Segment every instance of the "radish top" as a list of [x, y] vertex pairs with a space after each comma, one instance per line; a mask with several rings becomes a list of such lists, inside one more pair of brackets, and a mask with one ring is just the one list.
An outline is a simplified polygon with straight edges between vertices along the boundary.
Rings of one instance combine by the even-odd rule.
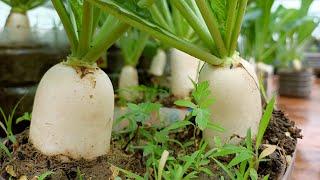
[[14, 12], [22, 13], [26, 13], [27, 11], [37, 7], [45, 3], [47, 1], [43, 0], [0, 0], [5, 3], [11, 7], [12, 7], [11, 11]]
[[[167, 25], [162, 22], [170, 22], [166, 13], [159, 4], [167, 2], [167, 0], [92, 0], [88, 0], [119, 19], [143, 31], [147, 32], [164, 43], [181, 50], [210, 64], [215, 65], [222, 65], [230, 63], [235, 53], [237, 45], [237, 41], [240, 31], [243, 18], [248, 0], [168, 0], [169, 4], [173, 7], [168, 11], [172, 12], [174, 8], [178, 10], [183, 17], [193, 29], [195, 33], [199, 38], [198, 42], [190, 41], [192, 40], [180, 36]], [[161, 14], [164, 19], [154, 18]], [[181, 24], [175, 22], [172, 26], [176, 27]]]
[[[119, 21], [115, 17], [108, 15], [102, 18], [102, 12], [86, 0], [68, 0], [65, 6], [62, 0], [52, 0], [54, 7], [59, 15], [69, 40], [71, 48], [71, 53], [68, 58], [66, 63], [73, 66], [93, 67], [96, 66], [96, 62], [99, 58], [118, 38], [122, 36], [123, 33], [129, 29], [129, 25]], [[101, 26], [98, 31], [98, 25], [100, 20], [104, 19]]]

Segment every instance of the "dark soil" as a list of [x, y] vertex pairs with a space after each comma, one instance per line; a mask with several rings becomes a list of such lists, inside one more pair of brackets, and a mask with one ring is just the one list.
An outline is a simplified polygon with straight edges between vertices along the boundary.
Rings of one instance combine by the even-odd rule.
[[[13, 159], [9, 160], [8, 158], [0, 159], [1, 165], [0, 174], [3, 178], [7, 179], [15, 173], [15, 178], [19, 179], [20, 177], [25, 176], [29, 179], [31, 179], [44, 173], [50, 171], [55, 172], [49, 178], [53, 180], [75, 179], [79, 179], [78, 173], [83, 174], [85, 179], [107, 179], [117, 177], [118, 173], [114, 166], [129, 170], [141, 174], [145, 171], [140, 160], [136, 154], [127, 154], [122, 151], [120, 147], [116, 147], [116, 145], [112, 143], [112, 150], [105, 156], [98, 157], [97, 159], [92, 161], [80, 160], [72, 160], [70, 161], [64, 160], [59, 156], [54, 156], [50, 157], [44, 155], [35, 149], [28, 141], [28, 133], [27, 129], [24, 133], [18, 135], [17, 140], [20, 146], [14, 148]], [[13, 172], [10, 172], [9, 168], [13, 168]]]
[[[17, 136], [19, 146], [14, 147], [13, 159], [2, 158], [0, 153], [0, 175], [6, 179], [10, 176], [10, 169], [11, 167], [18, 178], [24, 175], [30, 179], [50, 170], [54, 172], [49, 179], [77, 179], [78, 168], [86, 179], [112, 179], [120, 174], [114, 167], [115, 166], [143, 175], [145, 171], [145, 159], [143, 156], [142, 152], [130, 153], [126, 153], [115, 140], [113, 140], [110, 153], [108, 155], [100, 157], [92, 161], [79, 160], [66, 162], [61, 160], [58, 156], [50, 157], [44, 155], [34, 149], [28, 141], [28, 133], [27, 131]], [[270, 179], [278, 179], [285, 171], [288, 165], [286, 158], [288, 156], [292, 157], [296, 147], [297, 139], [302, 138], [301, 134], [301, 130], [296, 127], [294, 122], [290, 121], [281, 111], [274, 111], [269, 127], [268, 127], [264, 137], [264, 144], [269, 144], [276, 145], [280, 148], [268, 157], [269, 161], [260, 163], [259, 171], [259, 175], [263, 175], [270, 174]], [[184, 131], [174, 134], [176, 140], [182, 141], [189, 140], [193, 135], [193, 129], [189, 129], [188, 131]], [[216, 165], [212, 165], [211, 169], [218, 173], [215, 174], [224, 174]], [[177, 156], [179, 153], [179, 146], [172, 146]], [[199, 176], [203, 179], [216, 179], [219, 177], [209, 177], [201, 175]], [[196, 144], [200, 143], [197, 140], [201, 138], [201, 133], [198, 133], [194, 143]], [[220, 161], [228, 162], [230, 158], [223, 159]], [[192, 149], [187, 150], [192, 152]]]
[[289, 120], [287, 116], [281, 111], [274, 111], [273, 116], [268, 127], [264, 136], [264, 143], [267, 144], [278, 145], [279, 149], [269, 156], [270, 161], [262, 162], [260, 165], [259, 172], [264, 175], [270, 174], [270, 179], [275, 179], [280, 173], [285, 171], [287, 166], [289, 162], [287, 162], [286, 157], [288, 156], [292, 156], [296, 149], [297, 139], [302, 139], [301, 130], [295, 126], [295, 122]]

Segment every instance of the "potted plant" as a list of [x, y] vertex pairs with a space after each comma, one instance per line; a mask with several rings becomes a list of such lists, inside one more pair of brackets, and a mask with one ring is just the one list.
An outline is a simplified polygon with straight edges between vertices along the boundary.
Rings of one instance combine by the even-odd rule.
[[279, 60], [274, 63], [278, 67], [279, 81], [279, 91], [280, 95], [299, 97], [303, 97], [304, 98], [309, 97], [312, 87], [312, 78], [313, 74], [311, 69], [304, 67], [302, 62], [305, 48], [307, 43], [308, 43], [312, 33], [317, 26], [319, 22], [318, 20], [311, 16], [308, 16], [308, 11], [312, 1], [303, 1], [299, 10], [293, 9], [287, 9], [281, 6], [276, 10], [274, 17], [278, 23], [278, 26], [275, 28], [276, 34], [279, 38], [278, 43], [282, 45], [278, 47], [276, 53], [276, 59]]

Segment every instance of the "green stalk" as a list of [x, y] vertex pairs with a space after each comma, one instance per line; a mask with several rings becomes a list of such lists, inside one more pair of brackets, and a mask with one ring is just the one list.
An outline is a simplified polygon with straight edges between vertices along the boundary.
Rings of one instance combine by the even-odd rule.
[[171, 30], [171, 28], [168, 23], [167, 23], [165, 19], [157, 7], [156, 4], [153, 4], [150, 8], [150, 12], [151, 14], [153, 19], [162, 26], [169, 30]]
[[210, 33], [204, 24], [202, 23], [194, 12], [185, 1], [186, 0], [171, 0], [171, 3], [179, 10], [182, 15], [188, 22], [199, 36], [201, 40], [205, 43], [210, 50], [214, 52], [215, 48], [211, 35], [210, 37]]
[[91, 39], [92, 35], [93, 19], [93, 8], [92, 4], [85, 0], [83, 4], [83, 8], [82, 25], [82, 31], [80, 32], [79, 43], [79, 47], [77, 48], [77, 52], [76, 56], [79, 57], [80, 57], [88, 52]]
[[227, 17], [226, 28], [226, 46], [229, 52], [228, 53], [229, 56], [232, 56], [232, 52], [230, 52], [230, 48], [232, 33], [232, 31], [234, 27], [236, 11], [237, 6], [238, 2], [238, 0], [231, 0], [233, 1], [228, 1], [229, 4], [228, 9]]
[[218, 50], [220, 57], [223, 58], [227, 56], [227, 52], [222, 36], [218, 27], [219, 27], [218, 21], [217, 20], [211, 9], [209, 7], [206, 0], [197, 0], [196, 2], [201, 13], [205, 21], [211, 35], [211, 36], [214, 40]]
[[135, 66], [133, 67], [137, 66], [139, 59], [140, 58], [143, 51], [149, 38], [149, 35], [145, 33], [144, 32], [135, 46], [135, 49], [133, 53], [130, 58], [131, 58], [132, 63], [129, 65]]
[[115, 16], [122, 21], [131, 25], [139, 29], [148, 33], [158, 39], [169, 45], [187, 53], [212, 65], [219, 65], [223, 63], [223, 60], [204, 50], [193, 44], [179, 38], [178, 38], [171, 33], [164, 29], [158, 29], [155, 27], [149, 24], [145, 24], [145, 22], [141, 20], [138, 16], [131, 14], [130, 14], [125, 11], [119, 11], [119, 9], [111, 5], [106, 2], [103, 2], [99, 0], [87, 0], [95, 4], [101, 8], [102, 9], [107, 11], [114, 16]]
[[169, 25], [170, 27], [174, 27], [173, 21], [170, 11], [170, 9], [169, 9], [167, 0], [159, 0], [161, 1], [160, 4], [160, 10], [164, 16], [166, 20], [166, 21]]
[[64, 27], [70, 43], [71, 49], [72, 52], [76, 52], [76, 49], [78, 45], [78, 40], [76, 34], [76, 32], [74, 31], [72, 23], [70, 17], [69, 19], [69, 14], [68, 14], [66, 9], [64, 5], [62, 0], [52, 0], [52, 3], [58, 13], [59, 16]]
[[230, 52], [232, 55], [235, 50], [236, 50], [238, 37], [240, 32], [242, 23], [246, 8], [248, 0], [240, 0], [240, 3], [237, 16], [235, 25], [233, 30], [233, 34], [231, 40]]
[[[110, 47], [115, 41], [121, 37], [123, 33], [127, 31], [130, 27], [130, 26], [124, 23], [118, 21], [112, 20], [111, 19], [111, 23], [108, 29], [101, 29], [95, 40], [92, 44], [91, 46], [91, 50], [82, 58], [89, 62], [95, 62], [101, 55], [104, 51]], [[115, 17], [110, 17], [113, 18]]]

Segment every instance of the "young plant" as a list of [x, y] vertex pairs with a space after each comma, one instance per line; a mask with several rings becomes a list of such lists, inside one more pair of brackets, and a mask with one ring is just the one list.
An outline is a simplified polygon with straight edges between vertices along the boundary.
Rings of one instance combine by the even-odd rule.
[[0, 0], [5, 3], [11, 7], [11, 10], [5, 24], [5, 30], [8, 31], [8, 38], [10, 43], [13, 43], [19, 45], [28, 45], [31, 35], [29, 20], [27, 16], [27, 11], [28, 11], [41, 5], [45, 3], [47, 1], [43, 0]]
[[280, 62], [278, 62], [277, 66], [286, 68], [292, 66], [292, 68], [298, 71], [302, 69], [301, 61], [302, 61], [305, 48], [312, 36], [311, 35], [320, 22], [319, 19], [308, 15], [309, 9], [313, 1], [311, 0], [306, 0], [301, 2], [301, 6], [300, 9], [288, 9], [282, 6], [279, 6], [275, 13], [273, 17], [277, 22], [277, 26], [275, 26], [275, 32], [278, 37], [277, 41], [279, 45], [276, 52], [276, 59]]
[[[273, 97], [268, 104], [265, 111], [260, 123], [258, 132], [257, 137], [254, 144], [254, 142], [251, 136], [251, 132], [250, 128], [247, 132], [247, 135], [242, 145], [237, 146], [229, 144], [222, 145], [221, 139], [217, 138], [215, 140], [216, 144], [216, 148], [212, 150], [211, 158], [215, 161], [217, 165], [221, 167], [226, 173], [230, 179], [237, 179], [246, 180], [250, 177], [251, 179], [258, 180], [258, 173], [259, 163], [266, 160], [265, 158], [275, 152], [278, 146], [272, 145], [265, 145], [263, 150], [260, 154], [259, 150], [260, 150], [262, 146], [262, 140], [265, 132], [270, 121], [275, 103], [275, 98]], [[234, 156], [232, 160], [226, 165], [220, 162], [217, 158], [222, 157], [230, 156], [230, 155]], [[267, 175], [262, 178], [264, 179], [268, 179], [269, 175]]]
[[276, 21], [273, 17], [274, 15], [271, 11], [275, 0], [256, 0], [258, 1], [253, 1], [249, 4], [247, 12], [245, 16], [241, 36], [242, 34], [243, 54], [246, 58], [253, 58], [257, 64], [260, 62], [270, 64], [274, 59], [275, 52], [279, 44], [274, 41], [272, 37], [274, 28], [277, 26]]
[[130, 90], [130, 89], [139, 85], [138, 74], [136, 67], [147, 43], [149, 36], [145, 33], [143, 33], [135, 29], [131, 29], [126, 33], [124, 35], [119, 41], [119, 45], [124, 59], [125, 65], [122, 69], [120, 74], [119, 81], [119, 86], [120, 92], [119, 90], [120, 95], [128, 101], [131, 101], [135, 99], [140, 95], [131, 91]]
[[[191, 95], [192, 100], [179, 100], [175, 102], [175, 106], [176, 105], [183, 107], [186, 107], [191, 109], [190, 113], [189, 118], [194, 117], [195, 117], [195, 123], [199, 130], [203, 131], [207, 128], [218, 131], [223, 132], [224, 130], [223, 128], [216, 124], [210, 121], [210, 119], [211, 113], [209, 108], [213, 103], [214, 105], [214, 98], [213, 98], [209, 89], [209, 81], [205, 81], [198, 84], [194, 83], [196, 82], [192, 82], [194, 85], [194, 89]], [[206, 136], [206, 133], [203, 135]]]
[[141, 8], [149, 9], [155, 1], [141, 0], [88, 0], [113, 15], [122, 21], [150, 34], [167, 45], [174, 47], [188, 54], [206, 62], [200, 73], [199, 82], [209, 81], [210, 89], [216, 100], [214, 104], [210, 106], [211, 116], [211, 121], [215, 121], [227, 130], [223, 134], [219, 134], [211, 130], [207, 129], [205, 133], [210, 134], [208, 140], [211, 147], [214, 145], [212, 137], [218, 135], [225, 141], [235, 134], [245, 138], [247, 129], [251, 128], [254, 137], [257, 133], [258, 126], [262, 115], [261, 97], [259, 91], [257, 78], [253, 67], [241, 58], [236, 51], [238, 37], [240, 32], [241, 26], [247, 3], [247, 0], [236, 0], [232, 1], [222, 0], [213, 0], [209, 2], [206, 0], [180, 0], [170, 1], [173, 5], [181, 14], [192, 28], [199, 38], [196, 42], [183, 38], [179, 37], [176, 32], [168, 31], [166, 26], [159, 21], [152, 18], [152, 13], [148, 12], [141, 13], [136, 9]]
[[128, 30], [129, 26], [117, 20], [114, 16], [108, 15], [99, 30], [97, 27], [101, 11], [86, 0], [69, 0], [65, 5], [63, 0], [52, 0], [53, 5], [57, 12], [63, 24], [70, 43], [71, 53], [65, 61], [56, 65], [47, 71], [39, 84], [34, 102], [30, 130], [30, 139], [34, 146], [41, 152], [46, 155], [61, 155], [76, 159], [82, 158], [87, 159], [93, 159], [108, 152], [110, 145], [110, 140], [112, 129], [114, 102], [114, 91], [110, 80], [107, 75], [101, 69], [97, 67], [96, 62], [99, 58], [122, 34]]

